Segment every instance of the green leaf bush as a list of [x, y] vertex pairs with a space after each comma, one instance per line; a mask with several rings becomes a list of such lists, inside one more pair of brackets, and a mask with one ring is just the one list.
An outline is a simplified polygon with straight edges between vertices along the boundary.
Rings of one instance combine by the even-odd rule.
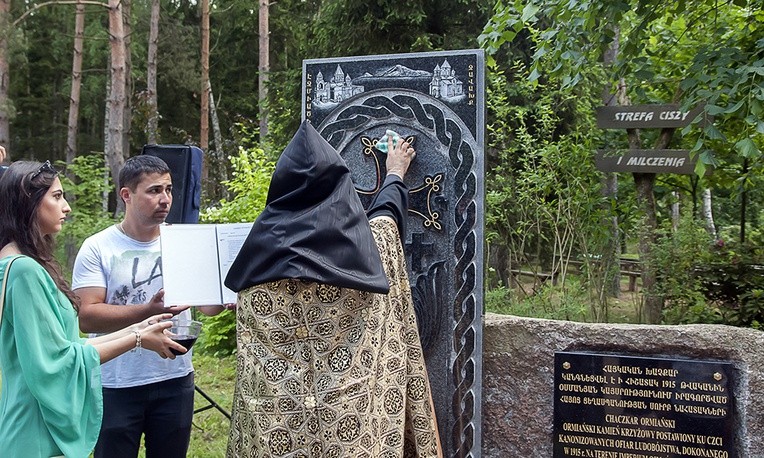
[[[253, 222], [264, 209], [271, 178], [276, 163], [264, 149], [240, 147], [237, 154], [229, 157], [232, 172], [231, 178], [222, 183], [232, 196], [230, 199], [223, 199], [217, 205], [206, 208], [200, 213], [200, 223], [220, 223]], [[203, 353], [220, 356], [233, 354], [236, 349], [236, 318], [234, 313], [224, 311], [220, 314], [213, 316], [202, 316], [198, 318], [204, 323], [204, 330], [200, 336], [197, 346], [199, 351]]]
[[62, 230], [57, 239], [57, 249], [56, 256], [65, 271], [69, 274], [77, 253], [85, 238], [113, 224], [117, 221], [108, 211], [105, 204], [108, 194], [112, 189], [112, 182], [103, 158], [100, 154], [76, 156], [71, 164], [58, 163], [57, 168], [66, 172], [59, 175], [66, 197], [70, 204], [72, 210]]

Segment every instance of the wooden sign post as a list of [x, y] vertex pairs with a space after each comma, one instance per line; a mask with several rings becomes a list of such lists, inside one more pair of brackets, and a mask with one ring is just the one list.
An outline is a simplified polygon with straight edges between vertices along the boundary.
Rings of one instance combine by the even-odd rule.
[[[634, 177], [637, 199], [644, 214], [646, 229], [638, 244], [639, 259], [649, 259], [652, 251], [652, 240], [657, 228], [657, 222], [653, 190], [656, 173], [673, 173], [690, 174], [694, 173], [696, 162], [687, 150], [674, 150], [664, 149], [669, 143], [675, 129], [687, 126], [703, 113], [703, 105], [699, 105], [688, 111], [683, 111], [678, 104], [653, 104], [655, 105], [606, 106], [597, 108], [597, 127], [608, 129], [625, 129], [629, 136], [632, 149], [609, 151], [598, 151], [595, 155], [595, 164], [598, 170], [606, 172], [631, 172]], [[642, 273], [642, 285], [645, 292], [645, 299], [642, 318], [648, 323], [655, 324], [660, 322], [663, 305], [663, 298], [653, 292], [657, 278], [655, 270], [644, 265]], [[661, 128], [662, 132], [656, 149], [650, 150], [639, 149], [639, 140], [636, 130], [643, 128]]]
[[[598, 127], [608, 129], [628, 129], [653, 128], [672, 129], [686, 127], [703, 112], [703, 104], [695, 107], [689, 111], [681, 111], [679, 104], [657, 104], [653, 105], [611, 106], [598, 107], [596, 111]], [[661, 173], [669, 173], [690, 174], [694, 173], [696, 159], [691, 157], [688, 150], [679, 150], [659, 149], [653, 150], [632, 149], [611, 151], [598, 150], [595, 156], [595, 165], [597, 169], [606, 172]]]

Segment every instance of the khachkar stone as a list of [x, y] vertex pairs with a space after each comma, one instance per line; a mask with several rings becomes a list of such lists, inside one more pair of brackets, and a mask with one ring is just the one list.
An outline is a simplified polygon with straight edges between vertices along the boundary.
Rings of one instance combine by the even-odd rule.
[[482, 50], [457, 51], [305, 60], [303, 64], [303, 118], [310, 120], [324, 138], [337, 149], [351, 169], [356, 188], [364, 206], [368, 205], [385, 178], [385, 154], [374, 147], [375, 143], [388, 129], [394, 130], [412, 144], [418, 153], [405, 179], [410, 191], [410, 204], [405, 239], [405, 246], [413, 296], [430, 378], [445, 456], [462, 457], [479, 457], [481, 444], [482, 314], [483, 295], [484, 123], [484, 59]]

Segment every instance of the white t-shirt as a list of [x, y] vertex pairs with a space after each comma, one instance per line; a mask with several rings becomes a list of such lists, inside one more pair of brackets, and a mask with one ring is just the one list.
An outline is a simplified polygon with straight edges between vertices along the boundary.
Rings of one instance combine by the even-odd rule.
[[[150, 242], [142, 242], [134, 240], [123, 233], [114, 225], [86, 239], [78, 253], [74, 266], [72, 280], [72, 288], [95, 287], [106, 288], [106, 303], [127, 306], [147, 303], [163, 286], [160, 244], [159, 238]], [[152, 351], [145, 349], [125, 353], [102, 365], [102, 385], [108, 388], [123, 388], [143, 385], [185, 376], [192, 372], [191, 351], [174, 359], [164, 359]], [[190, 313], [187, 309], [181, 315], [190, 320]]]

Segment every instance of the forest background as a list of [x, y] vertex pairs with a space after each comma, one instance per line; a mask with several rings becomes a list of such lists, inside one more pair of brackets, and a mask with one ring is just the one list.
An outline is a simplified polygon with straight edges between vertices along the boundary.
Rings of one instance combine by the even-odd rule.
[[[275, 2], [243, 0], [106, 0], [36, 1], [0, 0], [0, 141], [14, 159], [54, 160], [66, 170], [66, 188], [74, 210], [59, 240], [61, 263], [70, 265], [83, 238], [114, 222], [119, 212], [110, 176], [146, 143], [200, 145], [205, 152], [202, 222], [252, 221], [262, 210], [274, 162], [300, 123], [302, 59], [311, 58], [482, 48], [486, 50], [486, 310], [558, 319], [647, 323], [722, 323], [759, 328], [764, 319], [764, 181], [762, 151], [764, 144], [764, 0], [544, 0], [538, 1], [436, 0], [279, 0]], [[676, 103], [685, 111], [702, 104], [705, 113], [685, 129], [610, 131], [596, 128], [595, 108], [602, 105]], [[694, 175], [603, 173], [593, 167], [596, 149], [665, 148], [690, 150], [697, 163]], [[201, 350], [213, 355], [229, 355], [235, 351], [233, 314], [223, 314], [208, 319]], [[625, 265], [637, 265], [637, 291], [624, 291]]]

